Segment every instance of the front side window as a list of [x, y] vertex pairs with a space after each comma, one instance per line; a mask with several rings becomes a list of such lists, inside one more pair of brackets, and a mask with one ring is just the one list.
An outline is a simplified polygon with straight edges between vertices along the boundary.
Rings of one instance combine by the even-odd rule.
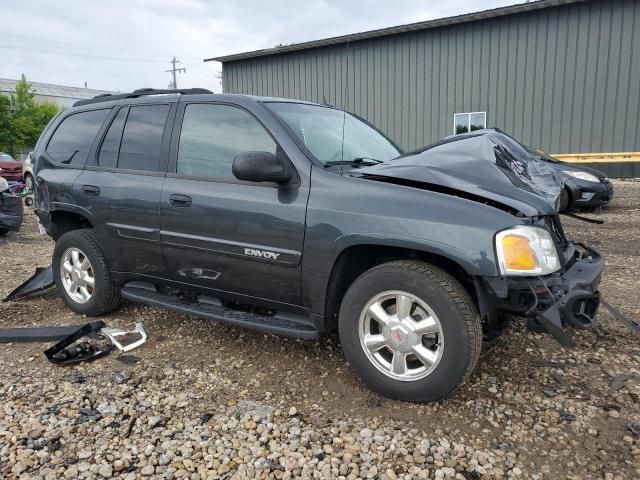
[[100, 109], [72, 114], [65, 118], [57, 128], [49, 141], [47, 148], [47, 152], [55, 161], [66, 164], [75, 165], [84, 165], [94, 140], [104, 121], [109, 113], [110, 109]]
[[281, 118], [314, 156], [324, 164], [343, 161], [350, 162], [359, 158], [386, 161], [399, 156], [402, 151], [381, 133], [371, 126], [354, 116], [343, 111], [328, 107], [296, 103], [274, 102], [267, 104], [268, 108]]
[[121, 169], [127, 169], [153, 171], [158, 169], [160, 157], [163, 132], [169, 111], [169, 105], [163, 104], [161, 105], [143, 105], [130, 107], [121, 140], [117, 167]]
[[483, 129], [486, 129], [486, 112], [475, 112], [471, 113], [459, 113], [454, 115], [454, 134], [460, 134]]
[[221, 178], [235, 178], [232, 172], [232, 164], [235, 157], [241, 153], [251, 151], [262, 151], [269, 152], [275, 155], [277, 146], [275, 142], [260, 123], [249, 113], [237, 107], [226, 105], [204, 104], [191, 104], [186, 107], [179, 141], [177, 165], [177, 173], [182, 175], [191, 176]]

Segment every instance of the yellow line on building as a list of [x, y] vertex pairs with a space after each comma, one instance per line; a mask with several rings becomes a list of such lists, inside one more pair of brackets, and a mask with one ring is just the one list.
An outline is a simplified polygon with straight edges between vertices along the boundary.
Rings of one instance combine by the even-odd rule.
[[553, 157], [569, 163], [640, 163], [640, 152], [621, 152], [617, 153], [587, 153], [565, 154], [554, 154]]

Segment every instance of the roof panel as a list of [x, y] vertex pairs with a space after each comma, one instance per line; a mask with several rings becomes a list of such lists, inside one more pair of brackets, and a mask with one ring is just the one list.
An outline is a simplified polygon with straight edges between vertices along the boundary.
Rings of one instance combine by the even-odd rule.
[[273, 55], [350, 42], [414, 31], [440, 27], [514, 14], [569, 4], [583, 2], [589, 0], [537, 0], [476, 12], [426, 21], [345, 35], [318, 40], [235, 54], [204, 59], [205, 62], [216, 61], [223, 63]]
[[[28, 82], [33, 88], [36, 94], [43, 96], [61, 97], [65, 98], [80, 99], [89, 99], [101, 94], [110, 93], [116, 93], [112, 91], [101, 90], [51, 84], [36, 82]], [[15, 92], [16, 86], [19, 80], [0, 78], [0, 92]]]

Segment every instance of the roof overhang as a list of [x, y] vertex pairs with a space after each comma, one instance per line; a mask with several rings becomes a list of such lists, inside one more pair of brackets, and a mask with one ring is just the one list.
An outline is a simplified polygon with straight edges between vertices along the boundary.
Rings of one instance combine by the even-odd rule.
[[204, 62], [215, 61], [224, 63], [274, 55], [320, 47], [335, 45], [369, 39], [416, 31], [441, 27], [488, 19], [576, 3], [586, 2], [590, 0], [538, 0], [531, 2], [496, 8], [455, 16], [374, 30], [288, 45], [279, 46], [271, 48], [204, 59]]

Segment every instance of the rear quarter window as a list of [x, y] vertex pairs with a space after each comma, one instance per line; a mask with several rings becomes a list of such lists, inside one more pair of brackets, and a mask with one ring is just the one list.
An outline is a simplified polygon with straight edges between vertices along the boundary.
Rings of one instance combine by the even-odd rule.
[[54, 161], [65, 164], [74, 165], [84, 165], [87, 159], [89, 152], [97, 134], [111, 109], [101, 109], [76, 113], [70, 115], [63, 119], [56, 129], [49, 142], [46, 149], [48, 154]]

